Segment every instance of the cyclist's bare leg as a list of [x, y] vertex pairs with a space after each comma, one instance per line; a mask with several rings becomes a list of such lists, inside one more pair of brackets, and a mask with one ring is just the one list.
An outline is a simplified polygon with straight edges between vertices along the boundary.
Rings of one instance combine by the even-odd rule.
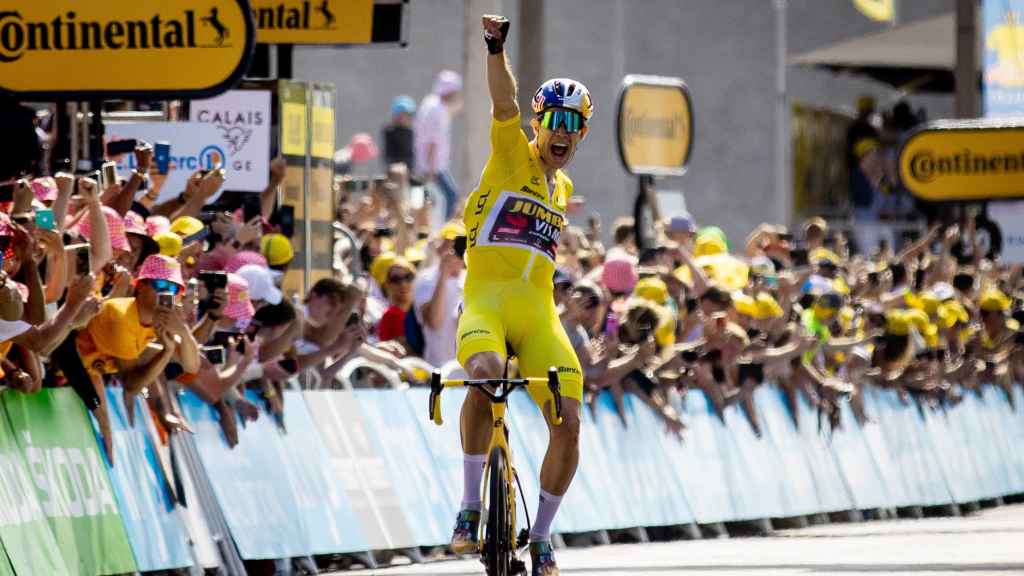
[[[561, 496], [566, 493], [575, 474], [579, 458], [580, 404], [577, 400], [569, 398], [562, 398], [562, 424], [556, 426], [549, 421], [549, 445], [543, 461], [540, 477], [541, 489], [550, 494]], [[549, 418], [547, 410], [544, 415]]]
[[[463, 403], [460, 418], [460, 424], [464, 462], [464, 492], [461, 508], [451, 542], [451, 550], [458, 555], [475, 553], [477, 549], [477, 529], [480, 521], [482, 480], [493, 421], [489, 399], [477, 389], [471, 387]], [[483, 379], [498, 378], [502, 376], [504, 364], [500, 356], [494, 352], [479, 352], [470, 357], [465, 367], [471, 379]]]

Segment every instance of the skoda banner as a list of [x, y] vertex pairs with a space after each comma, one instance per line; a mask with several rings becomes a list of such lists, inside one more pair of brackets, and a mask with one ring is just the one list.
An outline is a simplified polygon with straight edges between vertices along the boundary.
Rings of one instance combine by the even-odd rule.
[[[221, 132], [214, 124], [193, 122], [160, 122], [112, 123], [105, 124], [106, 137], [111, 140], [126, 139], [143, 140], [150, 143], [164, 140], [170, 144], [170, 153], [173, 165], [161, 190], [158, 202], [162, 202], [174, 197], [185, 189], [189, 176], [201, 169], [212, 169], [222, 165], [226, 170], [225, 189], [235, 189], [235, 179], [239, 177], [238, 171], [232, 170], [231, 146], [225, 146]], [[118, 170], [123, 176], [136, 167], [134, 155], [127, 154], [118, 159]]]
[[929, 124], [914, 133], [904, 142], [899, 155], [899, 172], [902, 183], [916, 196], [927, 201], [964, 201], [1024, 198], [1024, 124], [988, 121], [937, 121]]
[[257, 192], [264, 191], [268, 182], [269, 168], [271, 114], [271, 95], [270, 91], [250, 90], [232, 90], [212, 99], [195, 101], [190, 103], [190, 119], [194, 122], [212, 125], [218, 132], [221, 147], [230, 157], [230, 162], [225, 164], [230, 180], [227, 187], [232, 190]]
[[223, 92], [235, 84], [247, 69], [254, 43], [255, 29], [247, 0], [109, 0], [85, 2], [68, 0], [5, 3], [11, 8], [0, 9], [0, 90], [17, 93], [21, 98], [63, 98], [75, 99], [126, 97], [162, 99], [210, 96]]
[[668, 77], [629, 75], [624, 80], [619, 99], [617, 123], [620, 158], [626, 170], [634, 175], [677, 176], [684, 173], [692, 150], [693, 132], [692, 103], [687, 87], [681, 79]]
[[373, 0], [251, 0], [253, 14], [258, 28], [257, 42], [269, 44], [318, 44], [329, 45], [370, 43], [373, 25]]

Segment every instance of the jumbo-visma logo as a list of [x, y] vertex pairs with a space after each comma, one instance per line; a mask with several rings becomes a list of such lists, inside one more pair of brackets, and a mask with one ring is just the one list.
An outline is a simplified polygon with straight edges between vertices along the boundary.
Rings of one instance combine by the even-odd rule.
[[0, 89], [15, 93], [88, 96], [95, 95], [121, 96], [125, 95], [176, 96], [211, 95], [230, 87], [242, 75], [252, 49], [254, 28], [247, 0], [107, 0], [93, 2], [55, 1], [18, 3], [16, 9], [0, 10]]

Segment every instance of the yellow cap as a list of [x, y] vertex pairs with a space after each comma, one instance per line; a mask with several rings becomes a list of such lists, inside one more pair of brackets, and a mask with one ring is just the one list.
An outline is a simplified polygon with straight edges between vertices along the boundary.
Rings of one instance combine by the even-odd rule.
[[680, 281], [688, 286], [693, 286], [693, 281], [692, 272], [688, 265], [682, 265], [674, 270], [673, 275]]
[[758, 294], [756, 298], [757, 308], [757, 314], [754, 318], [761, 319], [781, 318], [784, 314], [783, 309], [773, 297], [767, 293], [763, 292]]
[[650, 277], [639, 280], [634, 288], [634, 295], [653, 302], [659, 305], [663, 305], [667, 302], [669, 297], [667, 285], [660, 278], [654, 277]]
[[204, 226], [201, 221], [196, 218], [189, 216], [183, 216], [174, 220], [170, 227], [170, 231], [179, 235], [184, 238], [194, 235], [204, 229]]
[[385, 283], [388, 270], [397, 259], [397, 255], [392, 252], [385, 252], [378, 255], [372, 262], [369, 271], [371, 277], [376, 281], [379, 286]]
[[419, 263], [426, 259], [426, 250], [427, 240], [423, 239], [416, 242], [406, 250], [404, 255], [406, 259], [415, 264]]
[[838, 266], [840, 262], [840, 259], [838, 255], [830, 249], [820, 247], [811, 251], [808, 256], [809, 263], [815, 264], [822, 261], [826, 261]]
[[174, 258], [181, 252], [183, 245], [181, 236], [173, 232], [161, 232], [152, 237], [159, 246], [160, 254]]
[[284, 234], [266, 234], [261, 238], [260, 247], [260, 251], [267, 260], [269, 265], [276, 266], [287, 264], [294, 258], [294, 252], [290, 241]]
[[757, 304], [754, 298], [748, 295], [741, 293], [734, 293], [732, 296], [732, 300], [733, 306], [737, 312], [744, 315], [753, 318], [757, 318], [758, 310]]
[[921, 309], [930, 316], [934, 316], [937, 312], [939, 307], [941, 304], [941, 300], [933, 293], [929, 291], [924, 293], [920, 296]]
[[893, 335], [902, 336], [907, 336], [910, 332], [911, 322], [907, 317], [904, 310], [895, 309], [897, 310], [891, 310], [886, 313], [886, 332]]
[[835, 279], [832, 283], [832, 288], [836, 293], [844, 296], [848, 296], [851, 292], [849, 286], [844, 278], [840, 277]]
[[696, 240], [693, 254], [696, 257], [720, 254], [727, 252], [727, 247], [724, 241], [716, 235], [710, 234], [698, 236]]
[[456, 237], [466, 235], [465, 227], [462, 221], [458, 220], [451, 220], [442, 227], [438, 235], [441, 238], [445, 240], [455, 240]]
[[958, 324], [967, 324], [969, 320], [969, 315], [963, 305], [956, 301], [950, 301], [940, 305], [937, 311], [938, 323], [945, 328], [950, 328]]
[[981, 310], [989, 312], [994, 311], [1004, 311], [1008, 310], [1011, 304], [1011, 300], [1000, 290], [992, 288], [983, 293], [979, 301], [979, 306]]

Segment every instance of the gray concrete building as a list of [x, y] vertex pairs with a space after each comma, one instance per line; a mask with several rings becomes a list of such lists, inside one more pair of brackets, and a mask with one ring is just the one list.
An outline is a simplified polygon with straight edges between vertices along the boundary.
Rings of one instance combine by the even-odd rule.
[[[780, 125], [776, 113], [781, 98], [787, 110], [793, 102], [851, 109], [858, 94], [873, 93], [885, 105], [899, 95], [879, 83], [790, 66], [785, 67], [786, 92], [776, 90], [779, 60], [840, 40], [884, 29], [888, 24], [873, 22], [855, 10], [852, 0], [789, 0], [785, 2], [785, 54], [778, 52], [779, 0], [411, 0], [407, 48], [346, 49], [298, 48], [295, 53], [295, 75], [298, 79], [333, 82], [337, 90], [337, 138], [340, 147], [356, 132], [367, 131], [376, 135], [387, 120], [390, 99], [404, 92], [419, 100], [428, 92], [436, 72], [447, 67], [465, 74], [466, 106], [454, 123], [453, 170], [466, 190], [474, 186], [487, 154], [488, 104], [479, 16], [493, 10], [511, 17], [513, 42], [507, 47], [520, 83], [521, 106], [527, 102], [540, 79], [563, 75], [583, 81], [593, 93], [597, 107], [590, 133], [568, 171], [588, 205], [575, 219], [581, 223], [586, 214], [598, 211], [606, 223], [631, 211], [636, 181], [622, 170], [617, 153], [614, 114], [621, 80], [627, 73], [681, 76], [689, 85], [694, 103], [695, 143], [687, 175], [658, 182], [659, 188], [683, 191], [688, 208], [702, 224], [720, 224], [736, 247], [759, 221], [790, 222], [793, 213], [787, 173], [791, 154], [787, 141], [788, 120]], [[906, 23], [954, 10], [952, 0], [898, 1], [897, 23]], [[952, 97], [910, 95], [913, 106], [924, 106], [932, 119], [952, 115]], [[777, 167], [780, 162], [787, 169], [779, 186]]]

